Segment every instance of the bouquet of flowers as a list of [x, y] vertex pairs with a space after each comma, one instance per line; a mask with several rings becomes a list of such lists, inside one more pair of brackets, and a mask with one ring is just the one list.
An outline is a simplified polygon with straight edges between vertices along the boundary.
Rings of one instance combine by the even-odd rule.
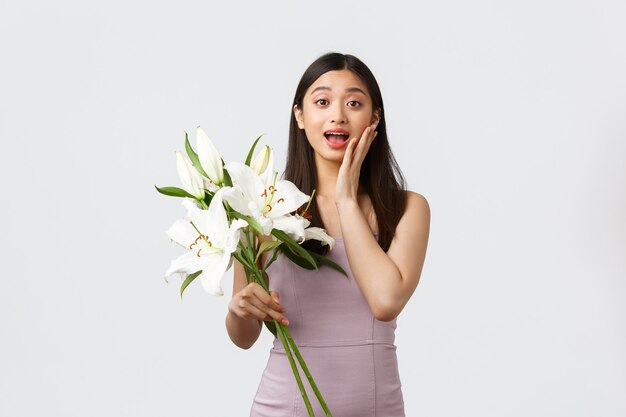
[[[186, 154], [176, 151], [176, 164], [182, 187], [155, 187], [161, 194], [183, 198], [182, 204], [187, 211], [187, 216], [174, 222], [167, 232], [170, 239], [186, 249], [186, 253], [172, 261], [165, 278], [177, 273], [183, 278], [180, 293], [181, 297], [188, 285], [198, 277], [203, 288], [212, 295], [224, 295], [220, 281], [235, 259], [244, 266], [248, 283], [255, 282], [269, 292], [266, 270], [277, 258], [280, 252], [302, 268], [315, 269], [322, 265], [327, 265], [346, 275], [341, 267], [327, 258], [302, 247], [301, 243], [310, 239], [318, 240], [332, 248], [335, 242], [323, 229], [311, 226], [307, 211], [315, 191], [309, 196], [303, 193], [290, 181], [277, 180], [272, 149], [265, 145], [253, 160], [254, 149], [262, 135], [253, 142], [244, 163], [236, 162], [224, 163], [216, 148], [202, 128], [197, 127], [196, 151], [191, 147], [187, 133], [185, 137]], [[310, 417], [314, 415], [294, 358], [294, 354], [327, 416], [331, 414], [310, 373], [287, 327], [274, 319], [263, 323], [282, 343]], [[267, 264], [260, 268], [257, 262], [263, 253], [271, 251], [272, 255]], [[259, 245], [256, 233], [272, 237]], [[300, 208], [309, 201], [305, 209]]]

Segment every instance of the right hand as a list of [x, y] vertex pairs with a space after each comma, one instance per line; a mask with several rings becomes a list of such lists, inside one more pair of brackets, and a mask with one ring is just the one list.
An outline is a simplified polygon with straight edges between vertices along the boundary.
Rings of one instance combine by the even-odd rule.
[[268, 294], [257, 282], [251, 282], [232, 297], [228, 305], [229, 311], [237, 317], [248, 320], [254, 320], [269, 321], [276, 320], [284, 325], [290, 324], [283, 314], [286, 310], [280, 303], [278, 292], [272, 291]]

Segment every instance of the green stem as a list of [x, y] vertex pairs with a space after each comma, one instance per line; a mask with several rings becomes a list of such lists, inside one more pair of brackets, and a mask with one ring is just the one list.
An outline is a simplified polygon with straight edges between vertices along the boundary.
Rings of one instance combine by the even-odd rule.
[[205, 210], [208, 210], [208, 206], [207, 205], [203, 199], [198, 199], [200, 200], [197, 200], [200, 204]]
[[[298, 386], [310, 416], [314, 416], [313, 411], [297, 367], [293, 358], [292, 349], [316, 396], [327, 417], [333, 417], [317, 386], [310, 372], [293, 339], [287, 326], [286, 326], [274, 319], [275, 326], [280, 339], [287, 355]], [[256, 263], [252, 263], [253, 266], [252, 270], [256, 282], [258, 283], [269, 293], [268, 286], [263, 276], [263, 272], [260, 271]], [[250, 259], [254, 259], [254, 253], [246, 252]], [[250, 239], [247, 234], [247, 239]]]
[[284, 327], [285, 336], [292, 348], [300, 365], [308, 380], [319, 402], [327, 417], [333, 417], [319, 390], [317, 386], [314, 381], [312, 376], [291, 335], [288, 327]]
[[311, 404], [303, 384], [296, 365], [291, 352], [289, 348], [289, 344], [286, 339], [284, 332], [283, 325], [274, 319], [277, 331], [279, 335], [288, 357], [289, 362], [297, 382], [298, 387], [302, 396], [309, 415], [310, 417], [315, 417]]

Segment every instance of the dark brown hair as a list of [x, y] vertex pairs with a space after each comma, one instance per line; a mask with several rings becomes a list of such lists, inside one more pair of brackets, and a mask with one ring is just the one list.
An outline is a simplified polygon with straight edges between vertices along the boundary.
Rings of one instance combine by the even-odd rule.
[[[377, 136], [371, 145], [361, 167], [359, 189], [365, 191], [370, 197], [377, 220], [379, 234], [378, 243], [386, 253], [390, 245], [397, 225], [404, 212], [406, 203], [406, 181], [392, 153], [387, 138], [382, 96], [375, 78], [369, 68], [360, 60], [353, 55], [329, 52], [316, 59], [305, 71], [296, 89], [291, 111], [288, 148], [286, 166], [283, 178], [292, 182], [304, 193], [311, 195], [317, 184], [317, 176], [313, 150], [308, 141], [304, 130], [299, 129], [293, 110], [293, 105], [297, 105], [299, 109], [303, 109], [303, 99], [307, 90], [320, 76], [329, 71], [348, 69], [360, 78], [366, 85], [372, 99], [372, 111], [380, 113], [380, 120], [376, 128]], [[314, 197], [307, 212], [312, 216], [310, 225], [325, 228]], [[320, 254], [326, 254], [329, 247], [316, 240], [308, 240], [301, 245]]]

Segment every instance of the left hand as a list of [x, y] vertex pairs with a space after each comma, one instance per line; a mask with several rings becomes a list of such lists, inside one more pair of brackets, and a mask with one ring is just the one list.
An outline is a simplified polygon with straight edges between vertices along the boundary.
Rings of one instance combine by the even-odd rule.
[[360, 138], [351, 138], [347, 146], [337, 179], [335, 195], [335, 201], [338, 202], [350, 200], [357, 201], [361, 166], [373, 140], [377, 134], [376, 129], [378, 122], [375, 122], [365, 128]]

